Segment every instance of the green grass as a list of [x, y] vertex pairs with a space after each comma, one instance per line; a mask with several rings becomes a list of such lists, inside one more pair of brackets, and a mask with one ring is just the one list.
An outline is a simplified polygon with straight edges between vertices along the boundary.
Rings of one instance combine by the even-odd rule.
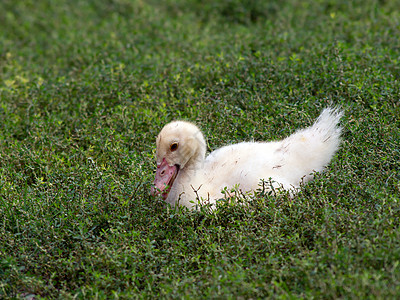
[[[52, 0], [28, 1], [2, 0], [0, 7], [0, 298], [22, 298], [34, 295], [38, 298], [254, 298], [398, 298], [400, 294], [400, 20], [400, 1], [289, 0], [285, 1], [197, 0], [160, 1], [108, 0]], [[320, 174], [292, 200], [285, 195], [258, 195], [247, 204], [222, 203], [211, 213], [207, 207], [195, 212], [170, 208], [148, 194], [154, 175], [155, 137], [164, 124], [174, 119], [194, 120], [206, 133], [209, 150], [237, 141], [279, 139], [308, 124], [329, 104], [340, 105], [345, 110], [343, 144], [325, 174]]]

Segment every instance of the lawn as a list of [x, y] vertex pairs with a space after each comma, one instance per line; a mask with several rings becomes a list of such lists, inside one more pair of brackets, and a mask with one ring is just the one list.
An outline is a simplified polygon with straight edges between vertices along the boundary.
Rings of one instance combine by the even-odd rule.
[[[80, 299], [184, 298], [251, 299], [262, 298], [399, 298], [400, 291], [400, 1], [290, 0], [283, 1], [205, 0], [150, 1], [134, 0], [1, 0], [0, 9], [0, 298], [35, 299], [45, 298]], [[149, 194], [155, 171], [155, 138], [163, 125], [174, 119], [189, 120], [198, 123], [207, 137], [207, 148], [211, 151], [227, 144], [245, 140], [278, 140], [311, 123], [328, 105], [340, 105], [345, 113], [341, 123], [344, 129], [342, 145], [325, 172], [303, 187], [295, 197], [260, 193], [245, 200], [245, 205], [222, 200], [214, 211], [204, 207], [197, 211], [170, 207]]]

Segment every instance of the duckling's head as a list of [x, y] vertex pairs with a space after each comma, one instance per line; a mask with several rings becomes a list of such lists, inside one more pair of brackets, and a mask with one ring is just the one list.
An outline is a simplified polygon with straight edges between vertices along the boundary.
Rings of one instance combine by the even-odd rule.
[[164, 127], [159, 134], [156, 141], [156, 151], [157, 169], [154, 184], [151, 191], [152, 194], [157, 194], [162, 193], [163, 198], [166, 199], [171, 188], [179, 172], [194, 168], [199, 167], [204, 159], [206, 150], [206, 145], [204, 137], [199, 128], [195, 125], [189, 122], [183, 121], [174, 121], [164, 126]]

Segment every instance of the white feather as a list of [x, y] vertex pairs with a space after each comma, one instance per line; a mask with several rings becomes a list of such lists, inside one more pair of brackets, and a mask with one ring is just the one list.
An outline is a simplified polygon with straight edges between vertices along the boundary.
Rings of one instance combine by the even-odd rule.
[[[170, 166], [177, 164], [181, 167], [166, 200], [169, 203], [174, 204], [178, 203], [192, 208], [199, 200], [213, 202], [225, 196], [221, 191], [226, 187], [230, 189], [235, 187], [244, 192], [254, 191], [260, 188], [261, 179], [267, 181], [271, 178], [275, 185], [294, 192], [299, 188], [301, 182], [305, 182], [311, 179], [314, 172], [321, 172], [330, 161], [339, 147], [341, 130], [338, 124], [343, 113], [339, 109], [326, 108], [312, 126], [298, 131], [281, 141], [267, 142], [244, 142], [223, 147], [212, 152], [205, 158], [205, 140], [199, 129], [191, 123], [180, 121], [175, 121], [166, 125], [160, 133], [157, 139], [157, 160], [158, 164], [165, 158]], [[169, 151], [170, 144], [174, 141], [179, 143], [179, 149], [174, 152]]]

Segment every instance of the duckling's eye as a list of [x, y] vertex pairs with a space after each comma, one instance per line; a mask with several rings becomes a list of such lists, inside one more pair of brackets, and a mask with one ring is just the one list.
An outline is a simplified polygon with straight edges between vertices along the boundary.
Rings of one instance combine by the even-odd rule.
[[172, 152], [176, 151], [178, 147], [178, 143], [176, 142], [174, 143], [172, 143], [170, 147], [171, 152]]

